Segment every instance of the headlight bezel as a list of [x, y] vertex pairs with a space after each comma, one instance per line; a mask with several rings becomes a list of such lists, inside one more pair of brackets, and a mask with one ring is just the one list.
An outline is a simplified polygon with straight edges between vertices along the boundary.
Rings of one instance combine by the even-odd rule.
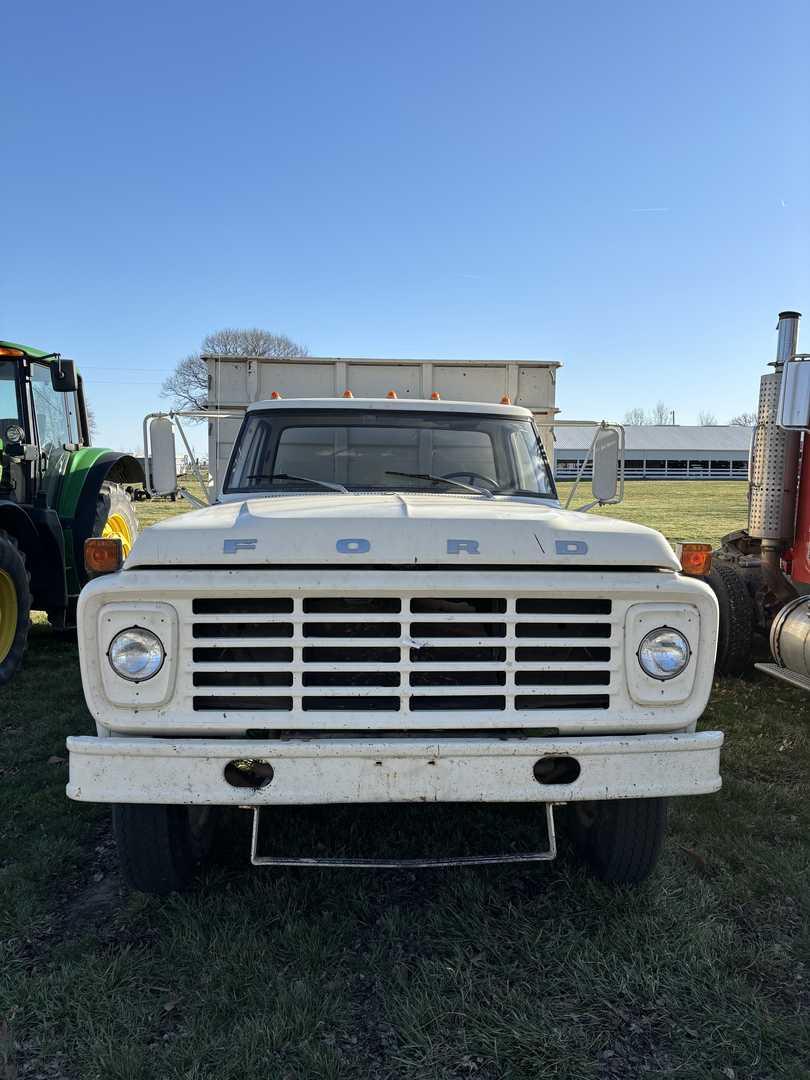
[[[159, 635], [144, 626], [134, 625], [119, 630], [111, 640], [107, 649], [107, 659], [110, 667], [115, 675], [129, 683], [136, 684], [147, 682], [156, 677], [161, 671], [166, 661], [166, 647]], [[150, 669], [145, 673], [130, 674], [118, 667], [113, 660], [113, 651], [116, 645], [125, 635], [140, 635], [145, 638], [151, 639], [156, 644], [159, 651], [159, 659], [157, 665]], [[150, 648], [154, 650], [154, 643]]]
[[[679, 677], [688, 669], [692, 656], [692, 648], [688, 638], [681, 630], [669, 625], [662, 625], [647, 632], [642, 638], [636, 651], [636, 655], [639, 666], [644, 675], [658, 682], [668, 682]], [[682, 663], [676, 670], [668, 671], [662, 671], [661, 669], [651, 670], [647, 667], [642, 659], [642, 651], [650, 640], [665, 635], [671, 635], [678, 639], [682, 642], [685, 655]]]

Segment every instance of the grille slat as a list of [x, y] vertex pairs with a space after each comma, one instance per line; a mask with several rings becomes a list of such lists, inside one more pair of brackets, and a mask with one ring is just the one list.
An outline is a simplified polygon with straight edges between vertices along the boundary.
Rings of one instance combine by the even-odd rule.
[[506, 711], [580, 710], [589, 715], [608, 708], [619, 657], [613, 655], [613, 628], [618, 622], [614, 604], [606, 597], [527, 596], [438, 596], [401, 594], [392, 596], [313, 595], [300, 596], [222, 596], [194, 598], [183, 621], [183, 640], [189, 639], [181, 667], [194, 711], [322, 714], [321, 726], [329, 727], [328, 717], [355, 712], [372, 714], [362, 723], [385, 724], [373, 714], [398, 714], [397, 726], [407, 728], [409, 713], [418, 727], [430, 712], [452, 727], [451, 716], [458, 714], [457, 726], [469, 727], [464, 714], [475, 714], [479, 726], [488, 712], [494, 718]]

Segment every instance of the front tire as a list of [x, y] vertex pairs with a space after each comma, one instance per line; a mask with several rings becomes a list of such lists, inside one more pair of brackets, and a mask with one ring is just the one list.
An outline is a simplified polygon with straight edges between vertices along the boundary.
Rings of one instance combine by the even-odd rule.
[[128, 556], [138, 533], [138, 524], [131, 500], [126, 491], [121, 485], [106, 481], [102, 485], [97, 498], [96, 513], [92, 533], [93, 537], [116, 538], [121, 540], [124, 558]]
[[753, 646], [754, 618], [754, 606], [743, 579], [732, 566], [716, 560], [705, 580], [715, 593], [719, 608], [718, 642], [715, 666], [715, 671], [717, 675], [742, 676], [751, 665]]
[[29, 577], [24, 556], [20, 551], [17, 541], [6, 531], [0, 529], [0, 687], [9, 682], [19, 668], [26, 648], [30, 623], [31, 598]]
[[643, 799], [624, 799], [572, 804], [570, 810], [572, 817], [572, 834], [575, 848], [594, 876], [603, 881], [614, 884], [635, 885], [644, 881], [652, 872], [657, 862], [666, 832], [667, 801], [664, 797]]
[[211, 850], [218, 808], [201, 806], [151, 805], [120, 804], [113, 807], [112, 814], [114, 831], [122, 874], [127, 885], [134, 890], [157, 895], [186, 891], [192, 886], [197, 866], [206, 860]]

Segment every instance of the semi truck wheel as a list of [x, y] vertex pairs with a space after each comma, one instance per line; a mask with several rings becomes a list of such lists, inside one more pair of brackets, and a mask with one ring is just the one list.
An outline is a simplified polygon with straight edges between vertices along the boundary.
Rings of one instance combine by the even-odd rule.
[[212, 846], [218, 808], [205, 806], [148, 805], [120, 804], [112, 808], [113, 827], [123, 878], [132, 889], [157, 895], [163, 895], [188, 890], [192, 884], [197, 866], [208, 858]]
[[571, 829], [576, 850], [595, 876], [605, 882], [630, 885], [639, 884], [649, 876], [656, 864], [666, 831], [667, 801], [664, 797], [643, 799], [624, 799], [571, 804]]
[[718, 645], [715, 666], [716, 673], [720, 675], [740, 676], [749, 668], [751, 660], [754, 625], [753, 604], [743, 580], [733, 567], [716, 561], [705, 580], [716, 594], [719, 607]]
[[31, 599], [29, 578], [24, 556], [20, 551], [16, 540], [4, 530], [0, 530], [0, 686], [8, 683], [20, 666], [26, 648], [30, 622]]

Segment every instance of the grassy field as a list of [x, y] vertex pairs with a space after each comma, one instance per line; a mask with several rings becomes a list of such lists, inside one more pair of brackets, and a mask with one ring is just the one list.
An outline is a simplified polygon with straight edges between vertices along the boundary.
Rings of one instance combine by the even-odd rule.
[[[2, 692], [2, 758], [0, 762], [0, 1017], [0, 1080], [14, 1075], [3, 1056], [16, 1056], [19, 1077], [59, 1080], [227, 1080], [314, 1078], [441, 1080], [591, 1080], [667, 1077], [689, 1080], [810, 1079], [810, 707], [801, 693], [763, 679], [718, 682], [702, 726], [726, 731], [721, 794], [672, 802], [669, 841], [658, 872], [640, 891], [615, 890], [590, 882], [569, 856], [532, 869], [509, 867], [412, 873], [247, 869], [247, 815], [236, 812], [219, 860], [194, 894], [161, 901], [123, 893], [108, 832], [108, 810], [65, 800], [65, 735], [93, 730], [82, 697], [74, 649], [37, 624], [23, 674]], [[407, 832], [417, 845], [453, 848], [469, 833], [491, 849], [531, 843], [538, 822], [535, 808], [477, 808], [472, 816], [427, 805], [402, 808], [276, 811], [280, 839], [318, 846], [325, 835], [354, 835], [366, 848]], [[744, 520], [743, 484], [634, 484], [616, 515], [657, 525], [669, 536], [714, 540]], [[150, 520], [176, 508], [155, 502], [138, 508]]]

